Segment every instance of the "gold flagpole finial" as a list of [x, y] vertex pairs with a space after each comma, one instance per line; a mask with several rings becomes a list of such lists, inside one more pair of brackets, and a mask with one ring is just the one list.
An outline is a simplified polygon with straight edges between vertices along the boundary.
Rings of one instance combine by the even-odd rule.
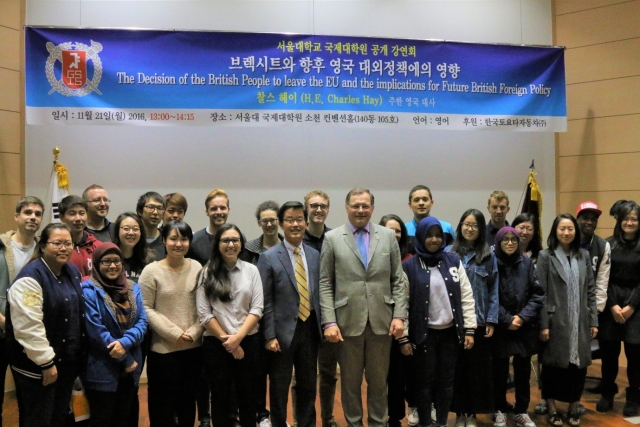
[[54, 164], [55, 166], [58, 162], [58, 158], [60, 153], [60, 149], [58, 147], [54, 147], [53, 151], [52, 149], [52, 153], [54, 156]]

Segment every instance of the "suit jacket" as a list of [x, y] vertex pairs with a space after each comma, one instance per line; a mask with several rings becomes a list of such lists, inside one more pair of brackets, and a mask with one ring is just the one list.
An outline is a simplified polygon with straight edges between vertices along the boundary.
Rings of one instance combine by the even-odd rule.
[[352, 232], [347, 224], [332, 230], [326, 234], [321, 253], [320, 280], [320, 302], [323, 324], [337, 322], [343, 336], [358, 336], [364, 332], [367, 322], [371, 325], [373, 332], [378, 335], [387, 334], [393, 318], [407, 318], [407, 296], [403, 289], [403, 275], [400, 250], [394, 232], [384, 227], [370, 223], [370, 244], [368, 254], [368, 268], [365, 270]]
[[[543, 351], [543, 363], [556, 367], [565, 368], [569, 366], [569, 350], [570, 332], [567, 289], [568, 279], [560, 261], [556, 256], [554, 251], [547, 250], [539, 252], [537, 267], [537, 271], [546, 296], [540, 317], [541, 323], [540, 329], [550, 329], [549, 339]], [[590, 327], [598, 327], [598, 319], [595, 292], [595, 283], [588, 252], [581, 249], [578, 256], [579, 278], [579, 302], [578, 353], [580, 361], [580, 368], [587, 367], [591, 362]]]
[[[298, 319], [299, 295], [294, 270], [289, 253], [283, 242], [260, 254], [257, 266], [261, 276], [264, 291], [263, 330], [265, 340], [277, 338], [282, 350], [288, 350], [292, 341]], [[307, 261], [308, 287], [310, 299], [316, 316], [318, 332], [321, 333], [320, 320], [319, 289], [318, 285], [319, 279], [319, 266], [320, 256], [318, 252], [310, 246], [303, 244], [304, 253]]]

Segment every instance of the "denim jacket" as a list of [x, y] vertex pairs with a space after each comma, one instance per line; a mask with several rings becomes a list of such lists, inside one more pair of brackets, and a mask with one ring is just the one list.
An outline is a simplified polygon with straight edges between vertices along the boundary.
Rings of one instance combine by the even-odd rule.
[[[464, 257], [459, 255], [471, 285], [475, 301], [475, 305], [477, 322], [478, 327], [488, 324], [497, 325], [498, 321], [499, 307], [499, 281], [497, 261], [493, 251], [490, 256], [485, 258], [481, 264], [477, 264], [475, 257], [475, 251], [470, 249]], [[450, 245], [445, 250], [450, 253], [451, 249]]]

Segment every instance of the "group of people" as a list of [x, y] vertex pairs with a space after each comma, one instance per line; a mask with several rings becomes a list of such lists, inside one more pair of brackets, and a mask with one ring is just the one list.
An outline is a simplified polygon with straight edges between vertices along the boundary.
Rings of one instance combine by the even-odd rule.
[[[215, 189], [204, 199], [209, 225], [194, 233], [184, 219], [188, 206], [182, 194], [148, 192], [139, 197], [135, 212], [121, 213], [113, 224], [107, 219], [110, 201], [106, 189], [93, 184], [80, 196], [68, 196], [57, 205], [61, 223], [48, 223], [37, 238], [45, 207], [37, 197], [25, 197], [16, 205], [16, 230], [0, 236], [0, 296], [0, 328], [0, 373], [10, 366], [15, 379], [21, 427], [66, 425], [72, 389], [80, 378], [90, 404], [90, 426], [138, 426], [138, 382], [146, 362], [150, 426], [193, 426], [197, 415], [201, 426], [287, 427], [288, 391], [292, 392], [294, 425], [308, 427], [316, 426], [315, 396], [320, 397], [322, 427], [338, 427], [333, 415], [337, 370], [340, 365], [342, 408], [349, 427], [363, 427], [362, 380], [367, 379], [367, 425], [397, 427], [406, 415], [410, 426], [446, 426], [449, 412], [456, 413], [456, 427], [476, 427], [476, 414], [492, 414], [495, 427], [506, 427], [509, 412], [518, 427], [536, 427], [529, 416], [531, 360], [536, 353], [541, 367], [542, 400], [535, 408], [553, 426], [580, 425], [580, 400], [591, 359], [591, 343], [597, 336], [603, 362], [598, 411], [612, 410], [621, 341], [626, 345], [628, 385], [624, 415], [637, 415], [640, 405], [640, 321], [633, 311], [640, 300], [640, 209], [634, 201], [621, 201], [611, 208], [616, 220], [614, 235], [605, 241], [594, 233], [601, 211], [593, 201], [580, 204], [576, 213], [556, 216], [543, 251], [538, 218], [524, 212], [508, 224], [509, 198], [497, 190], [488, 199], [489, 222], [480, 210], [468, 209], [455, 227], [430, 215], [434, 203], [431, 189], [421, 184], [410, 190], [408, 204], [414, 216], [407, 224], [393, 213], [373, 224], [374, 196], [369, 189], [356, 187], [345, 196], [347, 223], [332, 230], [325, 225], [331, 205], [327, 193], [314, 189], [300, 201], [260, 203], [254, 215], [263, 234], [249, 241], [237, 226], [227, 222], [231, 207], [225, 190]], [[509, 363], [513, 363], [515, 406], [506, 401]], [[566, 417], [560, 414], [557, 401], [568, 402]]]

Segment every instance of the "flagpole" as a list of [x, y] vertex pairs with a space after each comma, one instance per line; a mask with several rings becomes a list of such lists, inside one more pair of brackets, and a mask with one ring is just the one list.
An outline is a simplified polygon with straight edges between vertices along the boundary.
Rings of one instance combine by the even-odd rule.
[[[528, 185], [529, 185], [528, 176], [526, 181], [523, 193], [522, 192], [520, 200], [516, 211], [516, 215], [520, 212], [521, 204], [522, 206], [522, 201], [527, 191]], [[535, 164], [534, 166], [535, 159], [532, 159], [532, 161], [530, 167], [529, 166], [530, 171], [535, 171]]]

